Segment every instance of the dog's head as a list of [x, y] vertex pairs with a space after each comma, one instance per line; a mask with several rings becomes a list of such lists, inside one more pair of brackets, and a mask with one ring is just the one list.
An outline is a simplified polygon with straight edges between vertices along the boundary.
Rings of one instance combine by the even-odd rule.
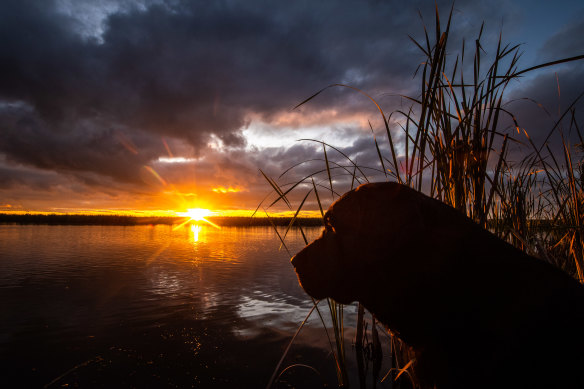
[[292, 260], [300, 282], [305, 291], [314, 298], [319, 299], [330, 297], [341, 303], [349, 303], [356, 300], [362, 300], [363, 294], [367, 292], [367, 285], [376, 271], [385, 271], [390, 267], [400, 266], [391, 259], [393, 253], [400, 253], [415, 242], [416, 237], [411, 235], [424, 230], [424, 221], [420, 213], [420, 205], [429, 198], [405, 186], [394, 183], [375, 183], [362, 185], [356, 189], [347, 193], [330, 206], [324, 217], [325, 228], [320, 237], [300, 251]]

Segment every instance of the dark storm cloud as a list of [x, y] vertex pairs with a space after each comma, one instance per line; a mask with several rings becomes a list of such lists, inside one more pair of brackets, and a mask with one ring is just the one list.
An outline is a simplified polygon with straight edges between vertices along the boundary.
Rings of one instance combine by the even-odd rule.
[[[75, 174], [78, 178], [84, 178], [87, 184], [99, 185], [99, 181], [88, 178], [86, 173], [97, 173], [127, 182], [138, 182], [139, 178], [136, 174], [140, 167], [158, 155], [150, 150], [157, 150], [150, 136], [136, 137], [135, 143], [121, 130], [115, 130], [106, 123], [80, 119], [72, 123], [64, 123], [56, 130], [32, 112], [30, 108], [21, 104], [0, 107], [0, 145], [6, 156], [6, 160], [43, 169]], [[164, 149], [160, 145], [159, 152]]]
[[4, 190], [12, 189], [19, 186], [28, 186], [37, 190], [49, 190], [57, 186], [60, 180], [57, 173], [51, 172], [40, 172], [0, 165], [0, 187]]
[[[277, 149], [247, 148], [243, 131], [251, 120], [260, 120], [275, 133], [285, 130], [279, 121], [294, 105], [328, 84], [342, 82], [361, 88], [377, 98], [389, 112], [399, 106], [400, 100], [383, 94], [417, 94], [419, 81], [411, 78], [423, 57], [407, 36], [423, 37], [422, 23], [433, 33], [434, 2], [378, 1], [217, 1], [57, 1], [5, 0], [0, 3], [0, 152], [6, 164], [21, 165], [59, 173], [68, 178], [51, 179], [95, 188], [116, 183], [142, 184], [144, 165], [154, 166], [170, 183], [193, 178], [210, 186], [214, 182], [235, 183], [255, 190], [266, 184], [256, 170], [259, 166], [274, 177], [295, 163], [322, 158], [322, 149], [308, 143]], [[494, 2], [460, 1], [456, 3], [450, 54], [456, 53], [464, 36], [470, 43], [477, 36], [481, 21], [485, 20], [484, 47], [488, 52], [502, 25], [513, 30], [512, 20], [519, 9], [502, 0]], [[298, 110], [291, 126], [302, 125], [302, 119], [334, 108], [342, 116], [376, 120], [375, 107], [359, 94], [338, 88], [327, 91]], [[346, 133], [355, 132], [346, 152], [367, 167], [380, 165], [369, 130], [343, 128]], [[541, 59], [574, 54], [582, 40], [568, 39], [582, 32], [582, 23], [567, 27], [542, 48]], [[168, 155], [163, 140], [169, 142], [172, 152], [199, 157], [195, 167], [156, 164], [157, 157]], [[39, 185], [41, 178], [8, 167], [0, 173], [4, 183]], [[581, 84], [581, 66], [559, 77], [566, 80], [566, 97]], [[537, 78], [520, 92], [537, 96], [547, 93], [544, 80]], [[439, 1], [443, 24], [450, 8], [450, 1]], [[206, 147], [211, 140], [230, 151], [224, 154]], [[310, 166], [300, 166], [298, 176], [310, 172]], [[418, 8], [423, 16], [423, 22], [418, 18]]]
[[[291, 2], [275, 4], [269, 1], [239, 2], [191, 2], [143, 3], [139, 6], [124, 1], [103, 20], [103, 34], [92, 37], [80, 25], [83, 15], [62, 12], [54, 1], [7, 0], [0, 3], [0, 99], [9, 102], [22, 102], [31, 108], [23, 117], [2, 129], [6, 133], [0, 149], [14, 160], [49, 169], [90, 170], [127, 180], [132, 178], [131, 170], [158, 152], [158, 148], [148, 143], [145, 155], [137, 160], [116, 154], [116, 140], [109, 128], [122, 126], [130, 136], [163, 135], [187, 141], [196, 149], [204, 148], [212, 133], [228, 146], [241, 147], [246, 143], [239, 130], [248, 123], [249, 112], [267, 120], [290, 107], [322, 86], [335, 82], [345, 82], [369, 90], [403, 92], [409, 89], [409, 78], [420, 55], [406, 37], [408, 33], [417, 34], [422, 30], [416, 15], [416, 5], [400, 1], [374, 2]], [[316, 110], [323, 105], [336, 106], [346, 111], [357, 110], [364, 102], [343, 91], [328, 94], [326, 99], [315, 100], [307, 109]], [[481, 6], [461, 4], [462, 30], [476, 26], [466, 23]], [[434, 8], [419, 6], [430, 21]]]
[[[584, 101], [581, 95], [584, 91], [584, 66], [573, 65], [559, 69], [555, 72], [551, 70], [541, 72], [532, 78], [523, 88], [519, 88], [513, 92], [513, 97], [519, 99], [508, 105], [508, 109], [514, 113], [520, 126], [528, 131], [536, 143], [540, 145], [545, 139], [556, 123], [567, 111], [573, 108], [576, 112], [576, 117], [581, 124]], [[572, 115], [568, 114], [565, 118], [569, 119]], [[564, 121], [565, 125], [569, 123]]]
[[[512, 102], [506, 107], [515, 114], [521, 127], [526, 129], [536, 145], [540, 147], [547, 141], [553, 151], [562, 153], [562, 141], [560, 131], [556, 130], [552, 131], [559, 121], [557, 128], [562, 131], [566, 140], [573, 143], [580, 142], [575, 131], [569, 131], [572, 114], [566, 112], [573, 109], [576, 114], [576, 123], [582, 123], [582, 113], [584, 109], [584, 59], [552, 67], [540, 69], [528, 74], [520, 84], [516, 84], [515, 88], [509, 97]], [[544, 42], [538, 53], [538, 62], [542, 63], [584, 54], [584, 23], [581, 17], [575, 17], [573, 22], [564, 26], [561, 30]]]
[[540, 50], [541, 58], [545, 60], [554, 60], [559, 58], [570, 57], [576, 55], [580, 55], [584, 53], [584, 12], [581, 12], [572, 23], [566, 25], [552, 37], [546, 41]]

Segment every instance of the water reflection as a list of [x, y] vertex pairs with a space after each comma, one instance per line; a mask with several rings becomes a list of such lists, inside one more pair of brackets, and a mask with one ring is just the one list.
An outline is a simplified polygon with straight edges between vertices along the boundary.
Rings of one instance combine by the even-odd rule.
[[192, 233], [192, 242], [197, 244], [202, 236], [200, 237], [201, 230], [204, 228], [198, 224], [191, 224], [190, 228]]
[[[22, 387], [41, 387], [76, 366], [83, 365], [55, 383], [55, 387], [65, 385], [83, 387], [107, 386], [142, 387], [264, 387], [283, 348], [311, 307], [311, 302], [300, 288], [286, 252], [278, 250], [279, 240], [271, 228], [223, 228], [219, 230], [207, 225], [192, 224], [175, 230], [169, 226], [138, 227], [62, 226], [0, 226], [0, 354], [10, 379], [18, 379]], [[293, 357], [300, 362], [329, 366], [331, 382], [335, 380], [326, 339], [316, 315], [299, 336]], [[301, 233], [292, 230], [286, 239], [292, 252], [298, 251], [303, 245]], [[304, 230], [310, 240], [320, 232], [318, 228]], [[82, 365], [89, 360], [102, 362]]]

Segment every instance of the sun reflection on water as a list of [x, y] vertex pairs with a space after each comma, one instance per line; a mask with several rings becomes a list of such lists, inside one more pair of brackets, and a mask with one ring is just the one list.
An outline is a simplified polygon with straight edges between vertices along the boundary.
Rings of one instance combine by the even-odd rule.
[[192, 233], [191, 235], [191, 239], [193, 243], [198, 243], [203, 237], [201, 233], [203, 229], [203, 227], [201, 225], [197, 224], [191, 224], [191, 226], [190, 228]]

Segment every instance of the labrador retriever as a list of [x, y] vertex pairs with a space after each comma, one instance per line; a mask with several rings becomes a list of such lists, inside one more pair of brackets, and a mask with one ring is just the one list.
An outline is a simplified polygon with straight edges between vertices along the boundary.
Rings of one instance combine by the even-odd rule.
[[358, 300], [383, 323], [411, 347], [415, 356], [415, 370], [422, 388], [584, 388], [584, 287], [564, 272], [542, 260], [530, 256], [483, 229], [457, 210], [396, 182], [363, 184], [342, 196], [325, 213], [323, 234], [291, 259], [301, 285], [314, 299], [331, 298], [345, 304]]

